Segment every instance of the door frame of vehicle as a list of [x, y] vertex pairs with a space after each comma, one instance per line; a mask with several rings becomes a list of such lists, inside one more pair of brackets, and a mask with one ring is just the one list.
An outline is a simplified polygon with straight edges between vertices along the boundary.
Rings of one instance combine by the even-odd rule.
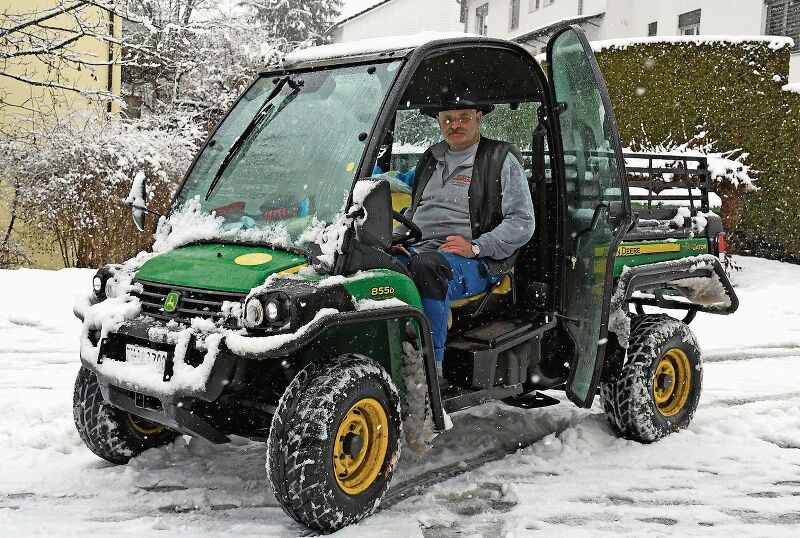
[[[618, 172], [624, 213], [613, 234], [607, 257], [604, 278], [598, 342], [594, 366], [587, 394], [583, 397], [574, 393], [573, 385], [579, 362], [590, 358], [580, 356], [578, 346], [575, 346], [575, 353], [570, 362], [570, 369], [566, 387], [567, 397], [580, 407], [590, 407], [595, 395], [602, 371], [608, 339], [608, 321], [614, 280], [613, 273], [614, 261], [618, 247], [631, 223], [631, 218], [628, 188], [617, 123], [606, 85], [591, 47], [582, 29], [576, 25], [571, 25], [556, 32], [550, 39], [547, 46], [548, 84], [552, 101], [557, 102], [553, 64], [553, 46], [559, 37], [569, 32], [574, 32], [577, 36], [596, 81], [610, 131], [608, 135], [612, 142]], [[555, 119], [550, 125], [558, 134], [558, 154], [564, 156], [561, 127], [558, 117], [554, 115]], [[559, 281], [566, 284], [569, 270], [567, 256], [563, 255]], [[560, 312], [565, 312], [567, 305], [566, 285], [562, 287]], [[572, 240], [565, 225], [561, 241], [566, 245]], [[566, 193], [562, 191], [562, 209], [566, 215]], [[561, 189], [566, 188], [566, 182], [562, 180]]]

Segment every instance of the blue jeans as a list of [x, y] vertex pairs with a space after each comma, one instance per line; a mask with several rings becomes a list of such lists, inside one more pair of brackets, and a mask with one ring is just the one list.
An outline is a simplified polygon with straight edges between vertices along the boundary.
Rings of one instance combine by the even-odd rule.
[[[412, 254], [411, 258], [401, 254], [395, 257], [408, 268], [421, 296], [423, 310], [429, 320], [434, 347], [437, 371], [441, 374], [441, 368], [447, 335], [448, 315], [451, 301], [479, 294], [497, 281], [497, 277], [490, 274], [485, 263], [478, 259], [470, 259], [454, 254], [438, 251], [425, 251], [418, 253], [409, 248]], [[445, 263], [450, 267], [442, 267], [440, 263]]]

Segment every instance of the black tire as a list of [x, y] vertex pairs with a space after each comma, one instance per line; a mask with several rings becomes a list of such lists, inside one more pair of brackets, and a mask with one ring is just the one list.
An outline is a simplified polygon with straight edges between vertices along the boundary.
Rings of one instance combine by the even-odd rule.
[[[700, 349], [692, 332], [686, 324], [667, 315], [659, 314], [634, 317], [626, 356], [619, 378], [601, 385], [601, 400], [609, 422], [616, 433], [622, 437], [645, 443], [653, 442], [671, 433], [688, 427], [698, 405], [702, 387], [702, 365]], [[665, 370], [674, 374], [671, 381]]]
[[116, 464], [124, 464], [137, 455], [148, 449], [162, 446], [172, 441], [178, 436], [176, 432], [112, 406], [104, 400], [95, 374], [82, 366], [75, 381], [73, 400], [73, 411], [74, 421], [79, 435], [88, 448], [99, 457]]
[[[344, 355], [332, 361], [311, 364], [298, 373], [283, 395], [273, 418], [267, 446], [267, 471], [276, 498], [286, 513], [296, 521], [318, 531], [331, 532], [359, 521], [374, 512], [387, 489], [399, 458], [402, 427], [399, 395], [390, 377], [380, 365], [369, 359], [353, 355]], [[342, 439], [337, 433], [356, 407], [365, 401], [378, 402], [384, 413], [388, 429], [388, 439], [385, 450], [381, 450], [382, 442], [372, 445], [369, 440], [363, 444], [366, 456], [373, 454], [373, 469], [378, 475], [366, 481], [358, 493], [345, 493], [334, 468], [334, 450]]]

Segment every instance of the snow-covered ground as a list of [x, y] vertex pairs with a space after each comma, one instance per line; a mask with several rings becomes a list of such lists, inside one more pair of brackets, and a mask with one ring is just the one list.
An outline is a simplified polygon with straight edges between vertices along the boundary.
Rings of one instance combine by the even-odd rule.
[[[798, 536], [800, 525], [800, 266], [736, 257], [745, 270], [735, 275], [741, 308], [728, 318], [700, 314], [692, 325], [703, 348], [706, 363], [702, 401], [691, 428], [649, 446], [623, 441], [613, 437], [598, 406], [583, 411], [568, 403], [533, 411], [492, 404], [454, 415], [455, 428], [437, 438], [434, 449], [420, 461], [404, 457], [393, 487], [395, 491], [414, 477], [427, 476], [436, 484], [384, 509], [357, 526], [340, 531], [341, 536], [461, 536], [596, 535]], [[72, 383], [80, 365], [77, 358], [79, 323], [70, 315], [74, 293], [89, 290], [92, 270], [39, 271], [0, 271], [0, 535], [180, 535], [295, 536], [304, 532], [277, 507], [265, 475], [265, 445], [237, 438], [230, 446], [183, 439], [168, 447], [147, 452], [126, 466], [113, 466], [99, 459], [83, 446], [71, 422]], [[526, 447], [496, 461], [476, 465], [483, 455], [510, 452], [518, 445]], [[452, 476], [460, 467], [470, 470], [438, 482], [436, 476]]]

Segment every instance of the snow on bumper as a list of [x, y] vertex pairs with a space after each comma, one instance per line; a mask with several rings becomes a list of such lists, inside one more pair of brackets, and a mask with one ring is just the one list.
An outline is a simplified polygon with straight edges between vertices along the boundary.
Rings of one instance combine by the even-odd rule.
[[[244, 331], [222, 328], [207, 320], [195, 318], [188, 327], [172, 321], [166, 324], [141, 315], [138, 300], [130, 297], [107, 300], [93, 305], [86, 303], [80, 310], [83, 323], [81, 338], [81, 361], [99, 376], [102, 382], [126, 389], [163, 398], [196, 397], [211, 401], [217, 397], [228, 382], [237, 356], [261, 358], [300, 339], [313, 326], [338, 313], [336, 309], [321, 309], [311, 321], [293, 333], [256, 337], [247, 335]], [[166, 352], [166, 359], [130, 362], [126, 361], [126, 348], [129, 344]]]

